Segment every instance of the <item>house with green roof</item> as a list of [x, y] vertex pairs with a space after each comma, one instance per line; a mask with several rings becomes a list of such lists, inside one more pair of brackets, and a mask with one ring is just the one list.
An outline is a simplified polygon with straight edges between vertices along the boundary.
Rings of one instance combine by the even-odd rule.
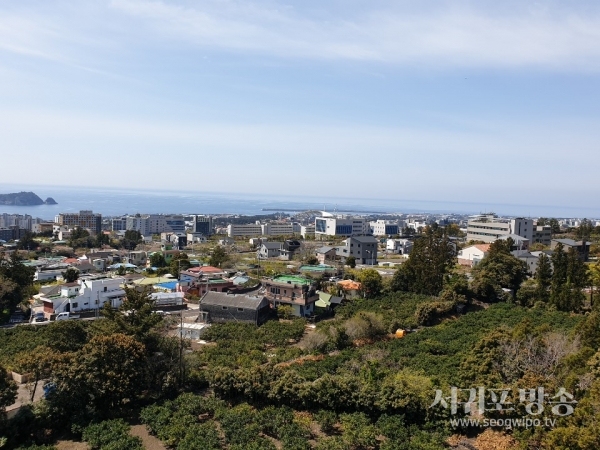
[[276, 308], [281, 305], [291, 305], [294, 316], [303, 317], [309, 316], [314, 313], [315, 302], [319, 299], [314, 282], [307, 278], [296, 275], [281, 275], [270, 278], [263, 279], [263, 287], [265, 290], [265, 296], [269, 301], [272, 308]]

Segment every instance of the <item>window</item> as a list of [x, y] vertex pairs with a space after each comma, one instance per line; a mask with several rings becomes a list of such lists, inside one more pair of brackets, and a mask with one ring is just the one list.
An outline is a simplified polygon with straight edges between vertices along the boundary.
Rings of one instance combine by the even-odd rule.
[[245, 310], [242, 308], [237, 308], [238, 313], [239, 312], [243, 312]]
[[227, 310], [229, 308], [226, 306], [222, 306], [223, 311], [224, 310]]
[[72, 303], [72, 307], [75, 308], [79, 307], [78, 306], [78, 304], [79, 303], [76, 302]]
[[105, 285], [104, 290], [104, 292], [107, 292], [107, 288]]

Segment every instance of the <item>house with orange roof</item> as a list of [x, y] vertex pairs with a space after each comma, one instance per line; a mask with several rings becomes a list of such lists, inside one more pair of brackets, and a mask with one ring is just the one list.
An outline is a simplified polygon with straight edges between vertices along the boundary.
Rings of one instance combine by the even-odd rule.
[[457, 256], [459, 264], [464, 266], [473, 267], [479, 263], [487, 254], [489, 250], [491, 244], [477, 244], [466, 248], [459, 251]]
[[362, 287], [361, 283], [353, 280], [348, 279], [346, 280], [342, 280], [337, 282], [338, 287], [342, 290], [345, 298], [355, 298], [360, 296], [360, 291]]

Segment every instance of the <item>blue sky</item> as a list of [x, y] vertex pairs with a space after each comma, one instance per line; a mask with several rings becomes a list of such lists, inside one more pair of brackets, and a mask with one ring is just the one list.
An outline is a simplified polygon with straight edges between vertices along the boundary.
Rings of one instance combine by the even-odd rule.
[[307, 195], [439, 201], [558, 205], [599, 209], [600, 127], [600, 5], [596, 2], [558, 1], [305, 1], [299, 2], [210, 0], [182, 1], [102, 0], [84, 1], [21, 1], [0, 3], [0, 120], [2, 183], [115, 187]]

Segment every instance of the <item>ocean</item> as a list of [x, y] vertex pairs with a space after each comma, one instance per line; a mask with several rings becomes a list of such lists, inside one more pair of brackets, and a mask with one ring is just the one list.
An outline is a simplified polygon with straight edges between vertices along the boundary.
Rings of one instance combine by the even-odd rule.
[[491, 211], [502, 215], [536, 217], [542, 216], [559, 217], [599, 217], [600, 211], [591, 209], [545, 206], [426, 201], [398, 199], [361, 199], [248, 194], [219, 193], [101, 188], [17, 185], [0, 184], [0, 193], [9, 193], [23, 191], [32, 191], [44, 200], [48, 197], [54, 198], [58, 205], [20, 206], [8, 206], [0, 205], [0, 213], [25, 214], [53, 221], [55, 216], [64, 212], [77, 212], [81, 210], [92, 210], [105, 216], [116, 216], [139, 213], [188, 214], [239, 214], [246, 215], [269, 214], [277, 210], [283, 212], [312, 209], [343, 212], [368, 213], [447, 213], [474, 214]]

